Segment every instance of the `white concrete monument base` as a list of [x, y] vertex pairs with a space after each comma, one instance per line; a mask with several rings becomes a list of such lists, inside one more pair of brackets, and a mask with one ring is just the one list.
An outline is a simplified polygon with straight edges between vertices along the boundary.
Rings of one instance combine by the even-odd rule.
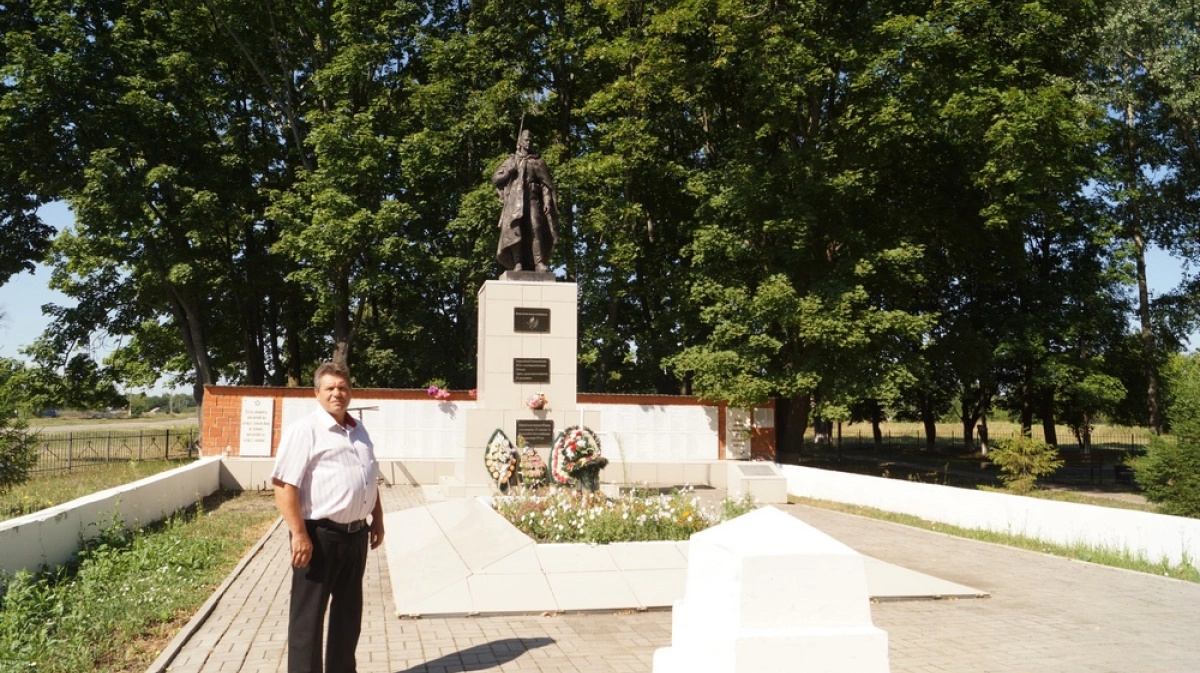
[[776, 508], [765, 507], [691, 536], [685, 595], [673, 606], [671, 646], [655, 651], [653, 673], [888, 673], [887, 633], [872, 625], [863, 556], [845, 545]]
[[[576, 406], [578, 329], [577, 314], [578, 288], [574, 283], [556, 282], [553, 274], [508, 271], [502, 280], [485, 282], [478, 295], [477, 398], [476, 407], [466, 411], [465, 460], [456, 466], [455, 475], [441, 478], [440, 486], [448, 497], [490, 494], [497, 487], [486, 471], [484, 460], [488, 440], [497, 429], [502, 429], [511, 442], [517, 441], [517, 424], [524, 422], [551, 423], [553, 428], [552, 437], [529, 442], [549, 465], [553, 438], [568, 427], [581, 424], [598, 431], [601, 418], [598, 411], [582, 411]], [[526, 406], [526, 401], [539, 392], [549, 400], [548, 408], [534, 411]], [[523, 369], [531, 363], [539, 365], [537, 373]], [[539, 382], [529, 378], [545, 378]]]

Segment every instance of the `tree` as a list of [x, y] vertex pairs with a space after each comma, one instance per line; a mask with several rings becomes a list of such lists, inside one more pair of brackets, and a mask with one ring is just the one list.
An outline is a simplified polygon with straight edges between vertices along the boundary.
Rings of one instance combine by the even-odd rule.
[[1152, 437], [1145, 456], [1135, 459], [1132, 463], [1136, 480], [1149, 500], [1157, 504], [1163, 513], [1200, 518], [1200, 357], [1174, 355], [1167, 370], [1170, 374], [1171, 392], [1166, 409], [1172, 423], [1173, 437]]
[[[873, 91], [858, 84], [877, 45], [874, 29], [883, 16], [877, 6], [856, 2], [834, 9], [808, 5], [787, 12], [732, 4], [721, 5], [715, 24], [707, 94], [713, 101], [706, 117], [696, 117], [707, 131], [701, 148], [706, 170], [691, 180], [690, 191], [698, 200], [696, 233], [688, 252], [696, 274], [690, 297], [707, 327], [705, 337], [670, 360], [679, 374], [689, 376], [696, 393], [742, 405], [758, 404], [771, 395], [780, 396], [785, 411], [777, 421], [784, 453], [797, 453], [810, 415], [842, 415], [852, 401], [903, 370], [900, 353], [912, 350], [930, 324], [930, 316], [917, 313], [896, 299], [919, 280], [917, 264], [922, 254], [872, 191], [878, 185], [869, 160], [871, 146], [861, 134], [860, 113], [873, 105]], [[860, 364], [871, 360], [875, 377], [857, 376]]]
[[7, 492], [9, 489], [26, 481], [32, 468], [36, 465], [38, 457], [37, 451], [36, 436], [28, 431], [28, 424], [23, 418], [17, 415], [19, 387], [19, 374], [24, 367], [18, 362], [4, 357], [0, 362], [0, 494]]
[[1157, 320], [1146, 283], [1145, 248], [1153, 242], [1195, 259], [1194, 232], [1200, 192], [1200, 101], [1195, 84], [1200, 47], [1197, 37], [1197, 10], [1196, 3], [1172, 1], [1151, 4], [1121, 0], [1108, 3], [1103, 25], [1103, 49], [1093, 71], [1093, 96], [1106, 112], [1100, 127], [1106, 134], [1102, 149], [1107, 169], [1097, 176], [1096, 195], [1119, 224], [1133, 267], [1141, 345], [1141, 362], [1144, 374], [1148, 425], [1156, 434], [1163, 431], [1158, 368], [1160, 362]]

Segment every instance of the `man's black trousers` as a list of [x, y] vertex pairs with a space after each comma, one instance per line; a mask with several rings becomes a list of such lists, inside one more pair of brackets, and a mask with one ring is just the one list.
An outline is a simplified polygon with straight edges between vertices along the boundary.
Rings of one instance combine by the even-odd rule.
[[307, 531], [313, 545], [312, 559], [306, 568], [293, 568], [288, 633], [288, 673], [322, 673], [322, 628], [327, 607], [329, 614], [327, 652], [324, 658], [324, 673], [356, 673], [355, 652], [360, 634], [363, 602], [363, 579], [367, 556], [369, 527], [353, 533], [346, 533], [323, 527], [313, 521], [305, 521]]

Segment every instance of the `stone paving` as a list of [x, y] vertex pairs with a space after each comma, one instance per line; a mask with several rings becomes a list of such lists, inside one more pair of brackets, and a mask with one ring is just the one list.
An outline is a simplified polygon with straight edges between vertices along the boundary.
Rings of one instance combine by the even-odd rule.
[[[982, 600], [887, 602], [872, 605], [873, 623], [888, 632], [892, 673], [1036, 673], [1196, 673], [1200, 662], [1200, 585], [1098, 566], [815, 508], [790, 505], [781, 508], [865, 554], [914, 570], [989, 591], [993, 598]], [[670, 643], [670, 611], [570, 614], [411, 620], [395, 618], [387, 564], [382, 553], [372, 553], [368, 566], [363, 636], [358, 649], [359, 673], [455, 673], [474, 671], [562, 673], [651, 673], [653, 651]], [[181, 648], [167, 670], [177, 673], [281, 673], [285, 672], [288, 561], [286, 528], [277, 527], [262, 548], [234, 578], [210, 614]], [[418, 489], [395, 487], [382, 491], [387, 512], [418, 505], [423, 501]]]

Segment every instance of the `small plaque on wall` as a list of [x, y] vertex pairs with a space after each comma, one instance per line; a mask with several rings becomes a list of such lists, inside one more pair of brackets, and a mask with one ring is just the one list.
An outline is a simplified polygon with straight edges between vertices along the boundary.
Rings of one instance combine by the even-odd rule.
[[513, 383], [550, 383], [550, 360], [546, 358], [513, 358]]
[[527, 308], [515, 307], [514, 312], [514, 332], [545, 333], [550, 333], [551, 309], [541, 308]]
[[554, 420], [517, 420], [515, 436], [521, 436], [530, 446], [551, 446], [554, 440]]
[[240, 439], [239, 454], [244, 457], [255, 456], [267, 457], [271, 455], [271, 446], [274, 405], [274, 399], [267, 397], [243, 397], [240, 419]]

